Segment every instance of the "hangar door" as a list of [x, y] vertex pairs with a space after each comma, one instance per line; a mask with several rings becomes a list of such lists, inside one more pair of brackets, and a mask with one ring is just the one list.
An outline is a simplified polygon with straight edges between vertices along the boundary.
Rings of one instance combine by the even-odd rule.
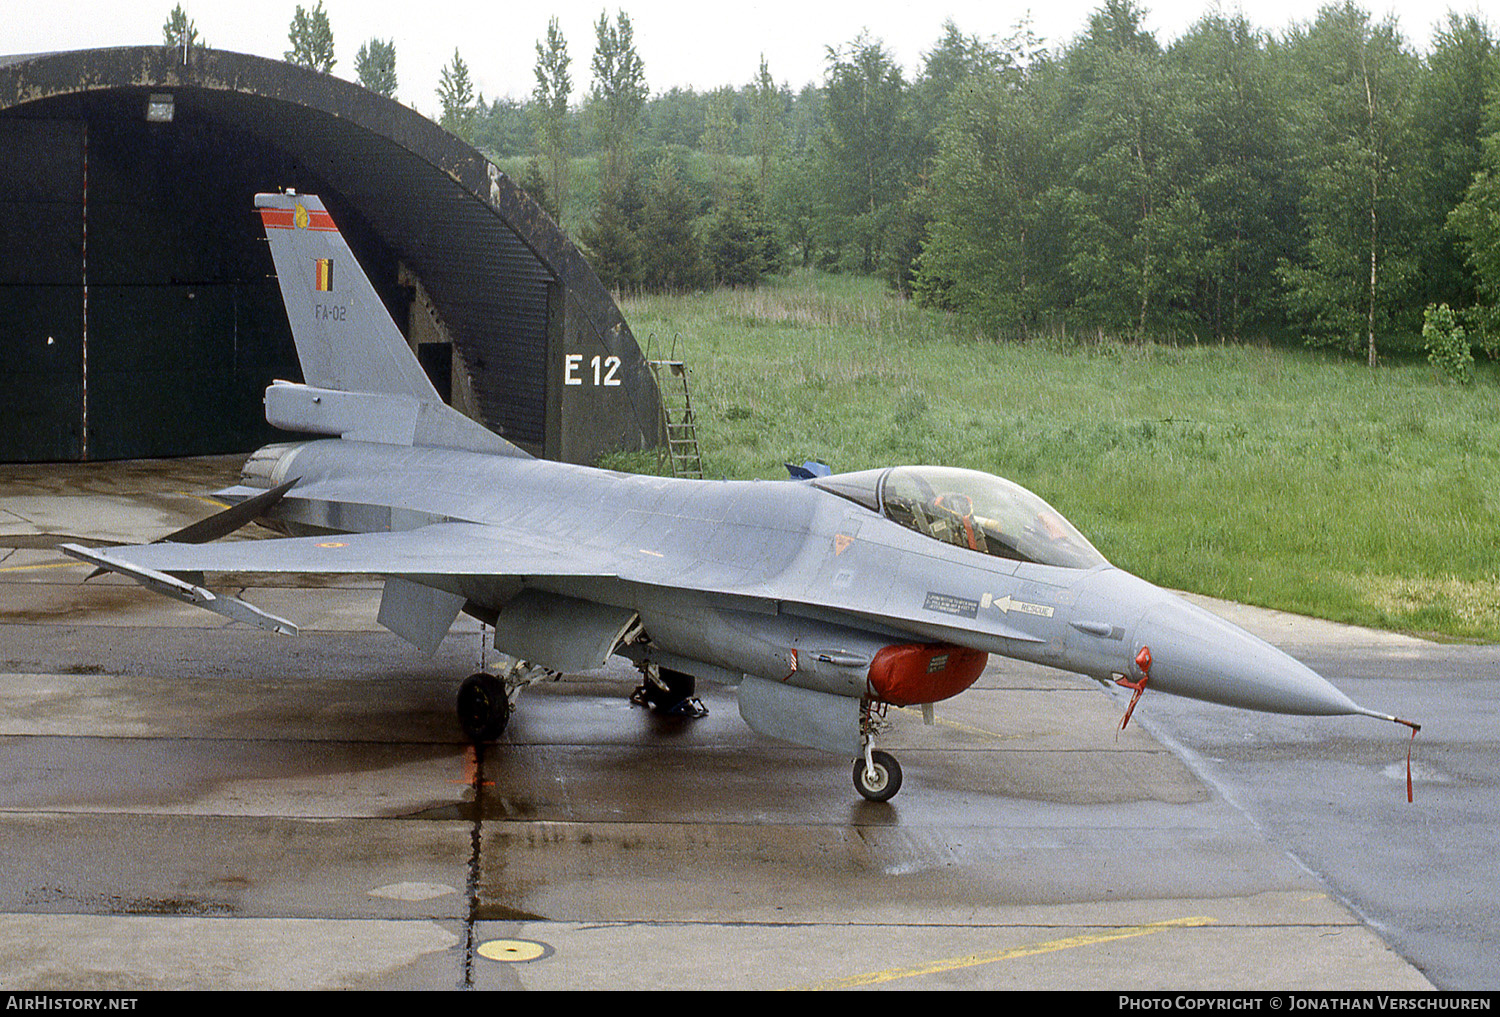
[[0, 120], [0, 293], [0, 424], [13, 457], [25, 461], [78, 459], [82, 456], [83, 386], [83, 127], [77, 122]]
[[96, 460], [243, 451], [275, 438], [260, 409], [261, 392], [274, 377], [300, 378], [293, 346], [251, 201], [261, 173], [281, 160], [254, 139], [201, 122], [158, 124], [97, 110], [85, 119], [0, 119], [0, 363], [0, 424], [11, 461]]

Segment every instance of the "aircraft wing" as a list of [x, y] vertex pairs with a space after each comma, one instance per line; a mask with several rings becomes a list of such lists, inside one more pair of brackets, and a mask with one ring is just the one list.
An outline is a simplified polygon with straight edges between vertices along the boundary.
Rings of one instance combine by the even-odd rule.
[[506, 530], [503, 535], [490, 526], [450, 521], [409, 530], [200, 544], [159, 543], [120, 547], [87, 549], [73, 544], [61, 545], [65, 553], [129, 575], [131, 567], [169, 573], [190, 572], [235, 572], [410, 575], [484, 575], [612, 577], [618, 574], [575, 552], [570, 544]]
[[471, 523], [452, 522], [434, 524], [412, 530], [200, 544], [161, 543], [107, 548], [86, 548], [72, 543], [59, 546], [66, 554], [129, 577], [152, 590], [239, 621], [280, 632], [296, 633], [296, 625], [235, 598], [218, 595], [203, 587], [197, 575], [206, 572], [247, 572], [321, 574], [376, 574], [390, 577], [454, 575], [614, 578], [617, 573], [581, 556], [569, 545], [528, 534], [505, 533], [503, 537], [493, 528]]

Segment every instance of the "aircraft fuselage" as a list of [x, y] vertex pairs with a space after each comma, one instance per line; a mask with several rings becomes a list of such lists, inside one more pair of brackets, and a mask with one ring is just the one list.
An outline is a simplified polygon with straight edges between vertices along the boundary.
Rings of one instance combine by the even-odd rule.
[[265, 483], [301, 478], [270, 520], [291, 534], [378, 532], [459, 520], [566, 541], [610, 574], [586, 578], [506, 577], [503, 563], [474, 562], [474, 575], [433, 576], [422, 581], [495, 611], [526, 588], [636, 611], [658, 657], [731, 680], [745, 674], [856, 698], [868, 694], [869, 664], [881, 648], [899, 643], [947, 645], [1031, 661], [1104, 680], [1143, 677], [1137, 661], [1142, 646], [1150, 647], [1152, 688], [1243, 708], [1301, 713], [1343, 713], [1353, 705], [1331, 686], [1280, 651], [1166, 591], [1107, 564], [1080, 570], [987, 555], [932, 539], [808, 481], [698, 481], [626, 474], [558, 463], [439, 449], [329, 440], [270, 448], [259, 456]]

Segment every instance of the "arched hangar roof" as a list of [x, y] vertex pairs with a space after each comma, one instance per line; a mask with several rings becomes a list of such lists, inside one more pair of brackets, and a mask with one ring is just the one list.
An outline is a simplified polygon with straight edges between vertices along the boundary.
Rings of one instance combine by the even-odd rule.
[[[550, 457], [582, 462], [619, 447], [648, 447], [658, 440], [659, 393], [616, 303], [571, 241], [537, 204], [477, 150], [404, 105], [332, 76], [270, 59], [224, 51], [170, 47], [135, 47], [0, 57], [0, 120], [89, 120], [110, 114], [120, 122], [141, 123], [152, 96], [170, 96], [177, 125], [202, 124], [221, 134], [248, 138], [279, 155], [266, 174], [296, 179], [253, 179], [255, 189], [317, 188], [341, 220], [357, 220], [384, 253], [417, 283], [463, 363], [479, 418], [524, 447]], [[580, 383], [576, 365], [617, 356], [610, 389]], [[238, 157], [208, 145], [197, 154], [196, 171], [209, 178], [216, 172], [215, 160]], [[257, 228], [247, 195], [244, 209], [215, 210], [222, 219], [242, 214], [248, 229]]]

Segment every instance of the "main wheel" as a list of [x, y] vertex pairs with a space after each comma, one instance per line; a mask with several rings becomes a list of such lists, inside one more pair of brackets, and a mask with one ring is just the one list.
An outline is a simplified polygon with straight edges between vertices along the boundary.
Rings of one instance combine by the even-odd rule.
[[873, 773], [868, 772], [863, 758], [857, 759], [854, 764], [853, 779], [856, 789], [862, 797], [870, 801], [883, 802], [892, 798], [900, 788], [902, 781], [902, 772], [899, 764], [894, 757], [884, 751], [876, 750], [871, 753]]
[[501, 735], [509, 719], [510, 707], [503, 682], [492, 674], [481, 672], [467, 677], [460, 687], [457, 697], [457, 711], [460, 724], [466, 736], [473, 742], [486, 742], [495, 740]]
[[694, 696], [695, 678], [691, 674], [662, 667], [657, 669], [660, 685], [648, 676], [631, 696], [631, 702], [648, 707], [657, 716], [673, 718], [695, 719], [707, 715], [707, 708]]

